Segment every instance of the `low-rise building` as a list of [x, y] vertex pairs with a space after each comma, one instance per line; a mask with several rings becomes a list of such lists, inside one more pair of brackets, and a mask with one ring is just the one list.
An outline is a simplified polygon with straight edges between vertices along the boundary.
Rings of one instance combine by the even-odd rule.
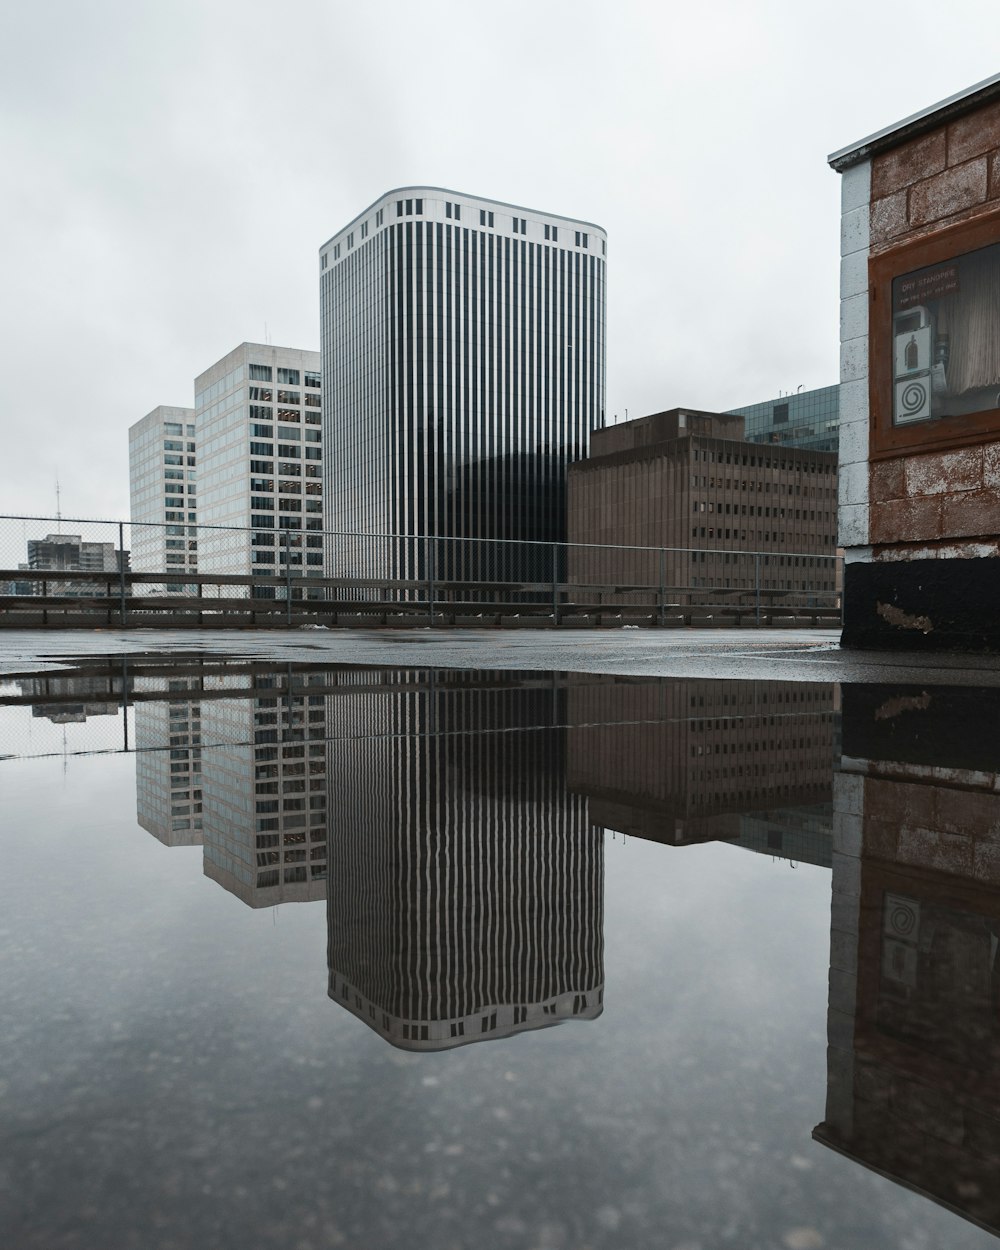
[[764, 447], [745, 442], [743, 416], [677, 408], [593, 432], [590, 457], [569, 467], [568, 526], [570, 543], [633, 548], [603, 552], [580, 545], [570, 549], [569, 577], [690, 589], [758, 587], [769, 591], [832, 592], [836, 587], [836, 454], [789, 447]]

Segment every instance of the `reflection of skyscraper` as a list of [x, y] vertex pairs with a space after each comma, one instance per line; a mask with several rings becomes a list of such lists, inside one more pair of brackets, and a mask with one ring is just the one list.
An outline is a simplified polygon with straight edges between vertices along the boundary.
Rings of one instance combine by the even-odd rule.
[[1000, 763], [992, 730], [1000, 707], [997, 692], [847, 686], [844, 698], [844, 766], [836, 779], [826, 1115], [814, 1138], [1000, 1235], [1000, 913]]
[[[821, 863], [829, 854], [823, 807], [829, 804], [833, 760], [835, 696], [832, 684], [665, 679], [656, 681], [607, 678], [569, 688], [568, 786], [590, 799], [590, 819], [598, 825], [673, 845], [720, 839], [746, 842], [752, 848], [787, 854], [786, 831], [802, 858]], [[746, 822], [746, 813], [770, 814], [762, 833], [774, 845], [760, 846], [762, 830]], [[816, 809], [817, 821], [805, 822], [787, 812], [807, 806]]]
[[[564, 731], [552, 728], [554, 697], [549, 687], [492, 689], [479, 673], [470, 689], [467, 675], [455, 673], [426, 679], [421, 688], [330, 700], [330, 776], [336, 779], [337, 801], [330, 809], [329, 995], [394, 1044], [414, 1049], [439, 1049], [600, 1014], [603, 1000], [603, 849], [601, 833], [588, 827], [585, 800], [568, 794], [564, 782]], [[340, 722], [358, 736], [342, 736]]]
[[282, 902], [320, 899], [325, 896], [326, 854], [325, 700], [321, 694], [289, 693], [282, 676], [274, 677], [274, 696], [205, 700], [202, 721], [205, 746], [203, 758], [204, 873], [251, 906], [260, 907]]

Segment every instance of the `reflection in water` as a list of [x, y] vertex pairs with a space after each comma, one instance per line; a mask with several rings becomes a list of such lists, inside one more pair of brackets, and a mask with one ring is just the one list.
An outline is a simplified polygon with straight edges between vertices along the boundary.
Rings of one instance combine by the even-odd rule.
[[835, 827], [829, 1016], [829, 1059], [826, 1119], [814, 1131], [816, 1139], [996, 1233], [1000, 1233], [1000, 848], [1000, 778], [993, 741], [982, 738], [984, 692], [847, 687], [844, 700], [844, 766], [835, 780]]
[[135, 702], [137, 806], [141, 825], [169, 846], [204, 842], [204, 871], [250, 906], [325, 899], [329, 997], [395, 1046], [434, 1051], [600, 1014], [603, 1008], [603, 830], [609, 828], [674, 847], [714, 840], [832, 868], [826, 1115], [814, 1139], [1000, 1234], [1000, 776], [994, 738], [982, 725], [999, 719], [990, 692], [845, 687], [841, 754], [838, 690], [829, 685], [620, 679], [597, 676], [336, 669], [315, 672], [191, 664], [185, 675], [153, 680], [137, 672], [119, 687], [64, 677], [21, 690], [58, 721], [79, 702], [101, 707], [128, 693]]
[[704, 680], [625, 681], [610, 679], [570, 688], [568, 786], [589, 797], [591, 821], [601, 826], [674, 846], [722, 839], [766, 853], [829, 866], [831, 778], [834, 755], [837, 689], [831, 683], [735, 682]]
[[329, 994], [388, 1040], [411, 1049], [439, 1049], [600, 1014], [603, 997], [603, 835], [588, 824], [585, 800], [568, 794], [565, 783], [564, 691], [518, 686], [496, 689], [454, 673], [415, 690], [386, 693], [336, 708], [348, 725], [371, 727], [378, 735], [331, 740], [329, 773], [337, 796], [330, 813]]

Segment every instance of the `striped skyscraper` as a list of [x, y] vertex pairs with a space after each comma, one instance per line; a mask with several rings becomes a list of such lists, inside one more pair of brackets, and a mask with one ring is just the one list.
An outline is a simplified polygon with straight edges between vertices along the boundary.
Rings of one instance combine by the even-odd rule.
[[[320, 248], [325, 493], [328, 529], [380, 535], [444, 535], [470, 538], [564, 540], [566, 465], [586, 455], [590, 430], [604, 423], [606, 233], [593, 224], [433, 187], [408, 187], [386, 193]], [[334, 546], [333, 570], [384, 572], [391, 558], [412, 552], [397, 571], [414, 570], [423, 557], [421, 544], [340, 544]]]

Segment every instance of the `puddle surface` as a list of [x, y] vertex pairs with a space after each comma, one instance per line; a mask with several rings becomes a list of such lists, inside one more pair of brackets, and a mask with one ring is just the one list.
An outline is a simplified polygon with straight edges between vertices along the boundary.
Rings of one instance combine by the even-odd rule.
[[0, 1222], [17, 1248], [390, 1247], [677, 1250], [894, 1246], [913, 1250], [993, 1246], [1000, 1224], [1000, 815], [994, 698], [988, 690], [615, 678], [590, 675], [290, 666], [146, 656], [0, 684], [0, 842], [7, 886], [0, 921]]

